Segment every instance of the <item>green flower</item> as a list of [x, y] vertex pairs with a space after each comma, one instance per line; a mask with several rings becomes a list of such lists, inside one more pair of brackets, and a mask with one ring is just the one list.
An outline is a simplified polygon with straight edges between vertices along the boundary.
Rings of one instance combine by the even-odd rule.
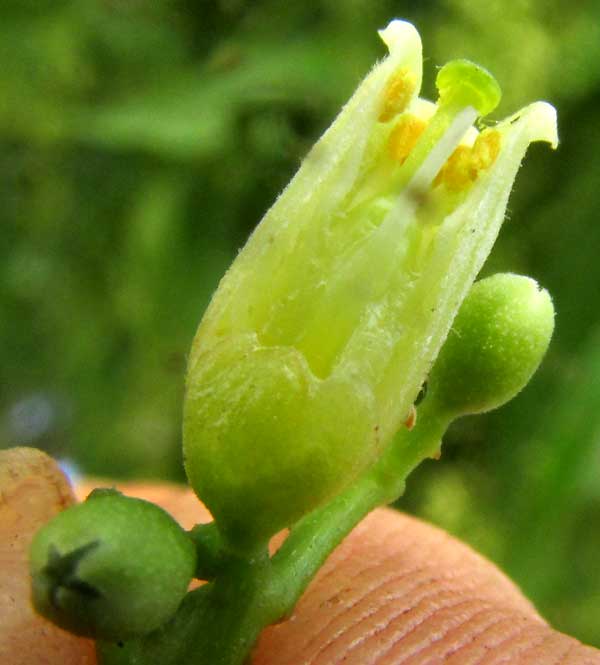
[[266, 215], [222, 281], [195, 336], [189, 363], [184, 414], [184, 448], [186, 469], [193, 488], [214, 514], [219, 529], [232, 548], [251, 548], [349, 486], [379, 458], [403, 423], [500, 228], [515, 175], [530, 141], [542, 140], [557, 145], [555, 110], [548, 103], [535, 103], [502, 122], [478, 132], [473, 123], [493, 110], [500, 99], [500, 89], [490, 73], [467, 61], [453, 61], [441, 69], [436, 80], [440, 97], [435, 105], [418, 97], [422, 63], [420, 36], [412, 25], [396, 20], [380, 33], [390, 55], [373, 69], [305, 160], [301, 168]]

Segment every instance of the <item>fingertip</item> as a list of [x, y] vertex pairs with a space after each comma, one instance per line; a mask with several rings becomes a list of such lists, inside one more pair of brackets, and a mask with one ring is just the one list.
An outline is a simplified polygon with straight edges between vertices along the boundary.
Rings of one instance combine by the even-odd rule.
[[[552, 630], [539, 616], [531, 604], [499, 569], [469, 548], [435, 527], [389, 509], [379, 509], [365, 519], [330, 557], [287, 621], [264, 630], [251, 661], [255, 665], [501, 665], [600, 665], [600, 652]], [[53, 627], [30, 610], [27, 547], [36, 528], [74, 500], [67, 482], [52, 460], [38, 451], [21, 451], [8, 458], [0, 451], [0, 567], [0, 582], [18, 600], [8, 622], [0, 610], [0, 661], [20, 665], [42, 662], [70, 665], [92, 665], [95, 661], [93, 644]], [[192, 492], [177, 486], [146, 483], [130, 483], [118, 486], [124, 493], [156, 502], [188, 528], [211, 517]], [[77, 495], [83, 499], [98, 482], [78, 486]]]
[[31, 665], [35, 663], [70, 665], [93, 665], [96, 661], [94, 644], [89, 640], [79, 638], [58, 628], [34, 612], [30, 602], [30, 581], [28, 563], [28, 552], [31, 541], [38, 528], [56, 514], [74, 502], [74, 497], [68, 482], [54, 461], [39, 450], [28, 448], [13, 448], [0, 452], [0, 662], [15, 665]]
[[568, 665], [600, 665], [600, 653], [550, 629], [511, 581], [491, 563], [449, 535], [416, 519], [388, 509], [379, 509], [360, 524], [328, 560], [299, 603], [289, 620], [265, 630], [254, 654], [253, 665], [381, 665], [486, 664], [507, 662], [525, 665], [558, 665], [555, 655], [569, 654]]
[[75, 493], [78, 500], [82, 501], [95, 489], [99, 487], [109, 487], [117, 489], [127, 496], [136, 497], [155, 503], [160, 506], [180, 523], [184, 529], [190, 529], [197, 524], [211, 521], [212, 517], [207, 509], [190, 489], [183, 485], [163, 482], [141, 481], [116, 482], [103, 479], [87, 479], [75, 486]]

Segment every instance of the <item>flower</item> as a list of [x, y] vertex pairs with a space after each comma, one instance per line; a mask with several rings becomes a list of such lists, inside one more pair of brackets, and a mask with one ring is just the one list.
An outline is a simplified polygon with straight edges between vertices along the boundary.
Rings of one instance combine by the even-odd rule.
[[473, 124], [494, 109], [500, 98], [499, 86], [488, 72], [468, 61], [451, 61], [437, 73], [438, 104], [418, 98], [422, 75], [421, 41], [415, 27], [395, 19], [380, 34], [390, 55], [375, 66], [304, 161], [297, 174], [270, 209], [224, 277], [198, 329], [190, 354], [184, 412], [184, 449], [186, 470], [193, 488], [212, 511], [224, 536], [235, 547], [250, 547], [340, 492], [376, 461], [401, 426], [446, 337], [453, 320], [489, 252], [500, 228], [515, 175], [530, 141], [542, 140], [557, 145], [555, 110], [545, 102], [534, 103], [497, 125], [478, 131]]

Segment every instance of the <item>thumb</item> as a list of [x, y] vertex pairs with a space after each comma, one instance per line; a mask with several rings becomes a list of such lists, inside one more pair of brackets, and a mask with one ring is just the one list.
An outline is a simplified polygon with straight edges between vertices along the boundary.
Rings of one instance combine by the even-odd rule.
[[8, 665], [93, 665], [96, 660], [93, 642], [79, 638], [62, 630], [35, 613], [30, 602], [30, 583], [28, 559], [29, 546], [36, 531], [57, 513], [75, 502], [71, 488], [53, 460], [40, 451], [30, 448], [15, 448], [0, 451], [0, 663]]
[[263, 631], [252, 665], [459, 665], [509, 663], [513, 665], [600, 665], [600, 652], [550, 628], [510, 580], [488, 561], [441, 530], [390, 509], [379, 509], [366, 518], [330, 557], [287, 621]]
[[[417, 520], [383, 508], [367, 517], [330, 557], [287, 621], [263, 631], [252, 660], [253, 665], [393, 665], [478, 664], [553, 665], [600, 665], [600, 653], [550, 629], [511, 582], [490, 563], [443, 532]], [[16, 665], [93, 663], [91, 644], [51, 626], [30, 610], [26, 546], [35, 530], [53, 514], [73, 501], [68, 488], [51, 460], [37, 450], [0, 451], [0, 600], [0, 661]], [[126, 493], [151, 500], [162, 505], [187, 528], [208, 518], [191, 491], [169, 485], [127, 484], [118, 487]], [[84, 498], [91, 486], [77, 488], [79, 496]]]
[[[501, 663], [516, 665], [600, 665], [600, 652], [550, 628], [512, 582], [491, 563], [443, 531], [390, 509], [378, 509], [362, 521], [329, 558], [307, 590], [289, 619], [264, 631], [253, 654], [252, 665], [494, 665]], [[120, 491], [158, 502], [187, 528], [207, 519], [207, 513], [190, 490], [167, 485], [128, 484], [119, 486]], [[78, 488], [82, 498], [92, 487], [82, 487]]]

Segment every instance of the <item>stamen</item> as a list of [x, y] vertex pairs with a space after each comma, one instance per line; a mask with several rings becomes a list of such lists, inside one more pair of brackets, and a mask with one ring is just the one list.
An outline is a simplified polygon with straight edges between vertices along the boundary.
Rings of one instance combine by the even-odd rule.
[[420, 119], [415, 116], [406, 114], [402, 116], [390, 134], [388, 141], [388, 147], [390, 155], [393, 160], [403, 164], [414, 147], [426, 127], [426, 122]]
[[488, 169], [494, 162], [500, 150], [500, 134], [497, 130], [489, 129], [480, 134], [472, 147], [460, 146], [454, 151], [434, 181], [435, 186], [442, 183], [452, 192], [461, 192], [476, 181], [481, 171]]
[[405, 110], [410, 102], [416, 90], [417, 84], [417, 76], [407, 67], [403, 67], [391, 77], [386, 86], [383, 95], [383, 104], [378, 118], [380, 122], [387, 122]]
[[481, 170], [489, 168], [494, 162], [500, 150], [501, 137], [499, 131], [493, 129], [489, 129], [482, 132], [478, 137], [473, 147], [473, 154], [479, 169]]

